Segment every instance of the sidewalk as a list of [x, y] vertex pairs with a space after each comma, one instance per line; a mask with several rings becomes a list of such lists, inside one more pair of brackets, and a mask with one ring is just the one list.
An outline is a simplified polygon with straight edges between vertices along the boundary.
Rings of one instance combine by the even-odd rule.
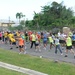
[[0, 62], [0, 67], [6, 68], [9, 69], [20, 72], [30, 75], [49, 75], [47, 74], [46, 74], [36, 71], [25, 68], [13, 65], [2, 62]]

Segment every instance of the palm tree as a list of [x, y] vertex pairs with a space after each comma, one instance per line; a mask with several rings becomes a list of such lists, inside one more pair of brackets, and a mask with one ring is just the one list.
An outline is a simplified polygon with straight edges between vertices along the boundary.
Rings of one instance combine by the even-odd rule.
[[16, 18], [18, 18], [19, 19], [19, 23], [20, 25], [20, 20], [22, 17], [25, 17], [25, 14], [24, 16], [22, 12], [18, 13], [20, 12], [16, 13]]

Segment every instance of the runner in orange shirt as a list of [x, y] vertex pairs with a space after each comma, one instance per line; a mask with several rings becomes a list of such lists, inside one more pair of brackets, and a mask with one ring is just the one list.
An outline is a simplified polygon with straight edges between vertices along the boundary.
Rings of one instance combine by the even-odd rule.
[[41, 35], [36, 32], [36, 36], [38, 39], [38, 40], [40, 44], [41, 36]]
[[18, 42], [20, 53], [18, 54], [21, 54], [23, 50], [24, 54], [26, 54], [26, 51], [24, 51], [25, 47], [24, 49], [25, 43], [24, 39], [22, 39], [21, 35], [18, 39], [17, 37], [18, 41]]

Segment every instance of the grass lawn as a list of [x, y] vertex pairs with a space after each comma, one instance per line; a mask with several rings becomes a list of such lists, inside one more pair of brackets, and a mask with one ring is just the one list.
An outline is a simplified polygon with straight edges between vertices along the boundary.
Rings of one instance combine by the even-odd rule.
[[28, 75], [26, 74], [25, 74], [18, 72], [7, 69], [3, 68], [0, 67], [0, 75]]
[[27, 55], [29, 54], [23, 55], [25, 54], [19, 54], [16, 52], [15, 52], [12, 50], [9, 51], [7, 50], [0, 49], [0, 61], [4, 62], [18, 66], [19, 66], [31, 69], [45, 73], [51, 75], [75, 75], [75, 65], [73, 64], [62, 62], [56, 63], [53, 61], [48, 59], [40, 58], [35, 56]]

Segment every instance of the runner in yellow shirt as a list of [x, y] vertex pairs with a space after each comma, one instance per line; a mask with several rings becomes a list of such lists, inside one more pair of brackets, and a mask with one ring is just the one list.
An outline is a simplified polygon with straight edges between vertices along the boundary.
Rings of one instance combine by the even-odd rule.
[[69, 49], [71, 53], [72, 52], [74, 55], [74, 60], [75, 58], [75, 53], [73, 49], [72, 48], [72, 40], [70, 36], [68, 34], [66, 37], [66, 53], [65, 57], [69, 56], [68, 55], [68, 51]]
[[[32, 48], [34, 43], [35, 46], [36, 37], [34, 31], [31, 36], [32, 40], [31, 41], [31, 47], [29, 48]], [[35, 47], [36, 49], [36, 46]]]
[[5, 40], [4, 41], [6, 45], [8, 41], [8, 33], [6, 32], [4, 32], [4, 38]]
[[55, 48], [54, 41], [51, 34], [50, 34], [48, 38], [49, 39], [50, 47], [51, 50], [52, 46], [54, 46]]
[[10, 38], [11, 44], [10, 46], [12, 47], [9, 49], [13, 49], [13, 45], [16, 45], [16, 41], [15, 38]]
[[11, 44], [11, 38], [14, 38], [14, 33], [13, 35], [10, 31], [8, 34], [9, 43]]

